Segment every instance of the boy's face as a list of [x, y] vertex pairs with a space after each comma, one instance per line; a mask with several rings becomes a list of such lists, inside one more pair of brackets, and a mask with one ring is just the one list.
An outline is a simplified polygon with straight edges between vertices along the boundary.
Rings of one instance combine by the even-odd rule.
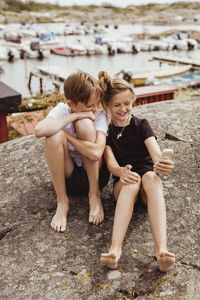
[[95, 112], [99, 107], [100, 105], [100, 101], [98, 96], [96, 92], [94, 92], [89, 99], [87, 103], [87, 104], [80, 102], [79, 102], [76, 104], [75, 104], [71, 101], [70, 100], [68, 101], [67, 102], [70, 107], [72, 112], [84, 112], [91, 111]]

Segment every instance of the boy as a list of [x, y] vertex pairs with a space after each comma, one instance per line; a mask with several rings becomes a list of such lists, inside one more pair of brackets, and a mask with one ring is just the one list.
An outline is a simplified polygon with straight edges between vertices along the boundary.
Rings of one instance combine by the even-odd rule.
[[47, 117], [38, 123], [35, 128], [35, 133], [36, 137], [46, 137], [45, 144], [45, 155], [50, 172], [57, 197], [57, 209], [51, 223], [51, 228], [62, 232], [66, 230], [67, 217], [69, 206], [69, 201], [68, 194], [77, 195], [88, 194], [90, 207], [89, 222], [97, 225], [103, 221], [104, 217], [103, 209], [100, 198], [100, 188], [103, 188], [107, 183], [109, 178], [109, 174], [102, 159], [102, 155], [105, 147], [108, 123], [104, 112], [98, 109], [101, 100], [102, 92], [96, 79], [90, 75], [82, 71], [78, 71], [67, 78], [64, 83], [64, 93], [67, 100], [66, 104], [60, 103], [54, 108], [50, 112]]

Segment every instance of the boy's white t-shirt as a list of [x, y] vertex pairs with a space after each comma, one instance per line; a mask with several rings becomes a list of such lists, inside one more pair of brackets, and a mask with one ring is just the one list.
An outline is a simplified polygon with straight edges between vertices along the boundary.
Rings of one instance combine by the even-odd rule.
[[[108, 124], [108, 120], [105, 114], [102, 110], [98, 110], [95, 112], [96, 118], [95, 122], [94, 120], [94, 125], [96, 129], [96, 131], [101, 131], [105, 133], [107, 136]], [[60, 103], [55, 107], [48, 113], [48, 117], [57, 118], [61, 118], [68, 115], [72, 113], [70, 108], [68, 104], [62, 103]], [[82, 159], [81, 154], [77, 151], [73, 145], [68, 142], [69, 149], [71, 157], [75, 163], [79, 166], [82, 166]], [[76, 134], [74, 126], [72, 122], [63, 127], [63, 130], [67, 132], [71, 135], [75, 137], [76, 137]]]

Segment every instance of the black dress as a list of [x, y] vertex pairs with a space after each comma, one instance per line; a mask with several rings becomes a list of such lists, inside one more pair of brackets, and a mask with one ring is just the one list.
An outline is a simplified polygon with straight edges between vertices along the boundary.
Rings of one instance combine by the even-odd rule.
[[[142, 119], [132, 116], [129, 124], [123, 130], [123, 127], [114, 126], [112, 123], [109, 126], [107, 141], [107, 145], [111, 147], [117, 161], [119, 165], [123, 167], [128, 164], [132, 164], [132, 171], [137, 172], [141, 177], [148, 171], [153, 171], [153, 162], [145, 145], [144, 141], [148, 138], [155, 135], [149, 123], [146, 119]], [[117, 137], [121, 131], [122, 135], [118, 138]], [[119, 178], [114, 177], [116, 182]]]

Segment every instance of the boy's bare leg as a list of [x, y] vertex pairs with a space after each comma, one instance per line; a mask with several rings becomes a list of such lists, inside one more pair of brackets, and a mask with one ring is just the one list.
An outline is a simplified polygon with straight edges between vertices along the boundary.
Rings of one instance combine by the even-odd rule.
[[[89, 218], [89, 222], [97, 225], [98, 224], [102, 222], [104, 218], [104, 213], [100, 197], [99, 180], [99, 172], [100, 162], [98, 161], [93, 161], [86, 157], [82, 157], [83, 161], [84, 168], [86, 169], [88, 177], [89, 185], [89, 193], [88, 193], [90, 209]], [[76, 129], [77, 137], [80, 139], [93, 142], [93, 144], [96, 140], [96, 130], [92, 121], [88, 119], [84, 119], [77, 122], [76, 123]]]
[[142, 179], [143, 189], [142, 194], [144, 200], [146, 195], [146, 199], [148, 208], [148, 212], [151, 224], [155, 242], [156, 248], [156, 255], [160, 271], [166, 272], [175, 262], [175, 255], [167, 250], [166, 227], [166, 215], [165, 200], [164, 202], [162, 183], [159, 177], [153, 172], [147, 172]]
[[103, 253], [101, 256], [101, 262], [108, 266], [108, 267], [112, 269], [116, 269], [122, 252], [122, 246], [125, 235], [133, 213], [134, 205], [137, 199], [137, 197], [140, 187], [140, 182], [133, 184], [125, 185], [118, 181], [115, 186], [114, 192], [115, 198], [117, 201], [115, 212], [112, 238], [112, 242], [108, 253]]
[[67, 217], [69, 206], [69, 199], [66, 192], [65, 177], [69, 177], [72, 172], [74, 167], [68, 149], [67, 140], [63, 131], [61, 130], [55, 134], [51, 136], [46, 138], [45, 143], [45, 150], [46, 160], [48, 164], [51, 176], [57, 197], [57, 209], [55, 214], [52, 220], [50, 225], [52, 229], [62, 232], [66, 230]]
[[87, 158], [83, 158], [84, 166], [86, 169], [88, 177], [89, 185], [89, 193], [88, 193], [90, 209], [89, 218], [89, 222], [97, 225], [101, 223], [103, 221], [104, 217], [104, 213], [100, 197], [99, 180], [99, 162], [93, 162]]

